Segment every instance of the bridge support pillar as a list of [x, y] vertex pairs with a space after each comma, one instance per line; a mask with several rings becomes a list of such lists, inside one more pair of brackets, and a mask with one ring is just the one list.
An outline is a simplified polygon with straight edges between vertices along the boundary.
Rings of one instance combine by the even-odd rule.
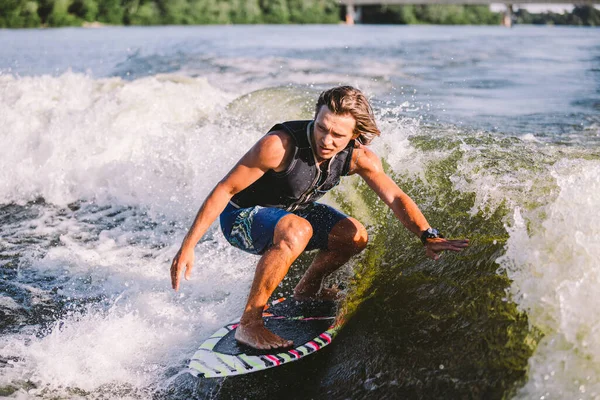
[[502, 25], [506, 27], [512, 27], [513, 8], [512, 4], [506, 4], [506, 9], [504, 14], [503, 19]]
[[354, 25], [356, 23], [360, 23], [362, 15], [362, 7], [358, 6], [356, 6], [352, 3], [348, 3], [346, 6], [346, 24], [350, 25]]
[[347, 4], [346, 7], [346, 17], [345, 21], [347, 25], [354, 25], [355, 23], [355, 9], [353, 4]]

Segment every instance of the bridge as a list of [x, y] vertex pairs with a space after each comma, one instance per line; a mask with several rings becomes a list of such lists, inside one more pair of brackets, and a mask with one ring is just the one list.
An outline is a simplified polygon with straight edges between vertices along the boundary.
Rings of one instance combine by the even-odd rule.
[[[497, 4], [506, 4], [506, 10], [503, 21], [503, 25], [511, 27], [512, 17], [512, 9], [513, 5], [530, 4], [564, 4], [572, 2], [568, 0], [339, 0], [340, 5], [346, 6], [346, 24], [353, 24], [360, 21], [361, 11], [361, 6], [378, 5], [400, 5], [417, 4], [421, 5], [438, 4], [484, 5]], [[589, 5], [600, 4], [600, 0], [576, 0], [575, 5]]]

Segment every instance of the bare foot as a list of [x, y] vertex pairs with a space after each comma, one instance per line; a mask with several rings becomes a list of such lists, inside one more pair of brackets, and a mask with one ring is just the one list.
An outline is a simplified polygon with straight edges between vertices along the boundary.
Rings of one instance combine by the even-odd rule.
[[286, 340], [282, 338], [265, 328], [262, 320], [261, 320], [243, 324], [242, 323], [236, 328], [235, 339], [241, 343], [254, 348], [263, 350], [285, 348], [292, 346], [293, 342], [290, 340]]
[[315, 294], [310, 294], [294, 292], [294, 299], [299, 301], [314, 300], [337, 301], [343, 298], [343, 294], [336, 286], [331, 288], [323, 288]]

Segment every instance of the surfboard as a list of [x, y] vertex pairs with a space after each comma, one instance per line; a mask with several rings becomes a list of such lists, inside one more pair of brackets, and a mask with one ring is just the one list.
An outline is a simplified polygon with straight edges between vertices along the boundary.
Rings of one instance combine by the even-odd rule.
[[206, 378], [220, 378], [256, 372], [290, 363], [322, 349], [331, 343], [339, 328], [336, 324], [336, 303], [327, 301], [305, 301], [299, 302], [291, 299], [280, 298], [272, 302], [263, 313], [263, 319], [267, 328], [276, 334], [295, 343], [290, 348], [282, 349], [258, 350], [239, 343], [234, 338], [235, 330], [239, 324], [239, 319], [224, 326], [203, 342], [193, 356], [189, 364], [190, 372], [196, 376]]

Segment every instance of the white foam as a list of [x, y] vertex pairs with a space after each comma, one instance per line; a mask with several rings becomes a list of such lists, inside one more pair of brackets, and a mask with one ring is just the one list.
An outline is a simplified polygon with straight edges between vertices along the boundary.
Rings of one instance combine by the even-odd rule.
[[382, 135], [373, 141], [372, 148], [396, 173], [411, 176], [419, 176], [424, 179], [424, 167], [427, 160], [434, 155], [417, 151], [410, 143], [410, 137], [420, 133], [420, 120], [411, 118], [399, 118], [396, 116], [410, 105], [407, 104], [387, 109], [382, 115], [377, 114], [378, 126]]
[[561, 157], [561, 153], [569, 150], [560, 149], [550, 146], [541, 150], [539, 144], [512, 138], [493, 136], [487, 133], [473, 132], [466, 135], [457, 131], [457, 136], [462, 142], [459, 149], [463, 154], [457, 165], [457, 170], [449, 177], [455, 189], [462, 192], [475, 194], [475, 201], [471, 211], [472, 215], [482, 212], [487, 215], [491, 215], [499, 206], [504, 205], [512, 208], [521, 205], [528, 205], [523, 211], [529, 213], [534, 204], [546, 204], [548, 194], [555, 190], [555, 185], [550, 175], [550, 165]]
[[598, 263], [600, 256], [600, 214], [596, 211], [600, 205], [600, 163], [596, 161], [562, 161], [555, 166], [554, 173], [560, 191], [557, 198], [543, 209], [547, 216], [541, 224], [530, 224], [529, 229], [519, 210], [515, 210], [514, 225], [509, 229], [510, 237], [506, 246], [506, 254], [498, 260], [513, 281], [511, 292], [521, 308], [527, 311], [530, 322], [543, 331], [544, 336], [529, 363], [529, 380], [517, 397], [527, 399], [538, 398], [600, 398], [600, 295], [600, 267]]
[[[22, 268], [23, 272], [38, 280], [42, 288], [33, 287], [32, 304], [50, 301], [56, 292], [71, 305], [71, 310], [49, 328], [49, 334], [39, 335], [39, 327], [32, 326], [18, 333], [0, 336], [0, 357], [15, 359], [11, 368], [3, 368], [0, 385], [28, 381], [36, 385], [34, 389], [22, 389], [16, 394], [39, 395], [43, 394], [69, 396], [69, 388], [106, 394], [116, 390], [119, 397], [135, 394], [161, 382], [167, 369], [173, 367], [179, 370], [185, 367], [185, 361], [202, 340], [224, 323], [239, 316], [251, 281], [255, 257], [233, 251], [221, 236], [211, 236], [197, 246], [195, 267], [190, 281], [184, 281], [178, 294], [170, 288], [169, 271], [170, 261], [176, 252], [179, 240], [164, 248], [156, 247], [156, 243], [172, 241], [159, 230], [141, 231], [107, 227], [96, 237], [90, 235], [83, 240], [79, 234], [96, 226], [66, 214], [62, 226], [61, 245], [50, 248], [43, 257], [28, 257]], [[44, 287], [45, 278], [54, 279], [55, 283]]]
[[[2, 368], [0, 386], [30, 381], [38, 387], [20, 389], [14, 396], [72, 396], [69, 387], [99, 393], [120, 390], [118, 397], [132, 395], [162, 380], [169, 367], [185, 368], [185, 361], [204, 338], [226, 322], [240, 315], [257, 258], [232, 249], [213, 226], [198, 247], [192, 280], [183, 282], [177, 294], [170, 288], [169, 267], [183, 237], [203, 199], [246, 149], [263, 134], [263, 129], [229, 115], [226, 106], [237, 95], [223, 92], [209, 85], [205, 79], [174, 76], [156, 76], [129, 82], [118, 79], [93, 79], [82, 74], [67, 73], [58, 77], [47, 76], [24, 78], [0, 75], [0, 140], [7, 145], [0, 147], [0, 204], [13, 202], [23, 204], [41, 195], [49, 204], [39, 206], [40, 212], [36, 219], [1, 227], [22, 255], [18, 281], [12, 282], [32, 300], [30, 305], [53, 304], [56, 295], [69, 303], [71, 310], [50, 327], [50, 333], [38, 335], [40, 326], [30, 326], [18, 333], [0, 336], [0, 356], [12, 360], [12, 367]], [[82, 204], [77, 212], [64, 207], [75, 200]], [[7, 308], [16, 305], [1, 301]]]
[[[232, 132], [219, 116], [224, 107], [235, 95], [222, 92], [211, 86], [202, 78], [156, 76], [128, 82], [116, 78], [95, 80], [82, 74], [67, 73], [57, 78], [47, 76], [23, 78], [0, 76], [0, 139], [7, 144], [0, 149], [0, 203], [23, 202], [41, 195], [53, 204], [66, 204], [75, 200], [95, 198], [111, 198], [118, 203], [153, 206], [160, 212], [196, 202], [231, 165], [231, 155], [239, 147], [232, 144], [255, 140], [257, 133], [242, 129]], [[213, 150], [212, 144], [231, 144], [227, 154]]]

